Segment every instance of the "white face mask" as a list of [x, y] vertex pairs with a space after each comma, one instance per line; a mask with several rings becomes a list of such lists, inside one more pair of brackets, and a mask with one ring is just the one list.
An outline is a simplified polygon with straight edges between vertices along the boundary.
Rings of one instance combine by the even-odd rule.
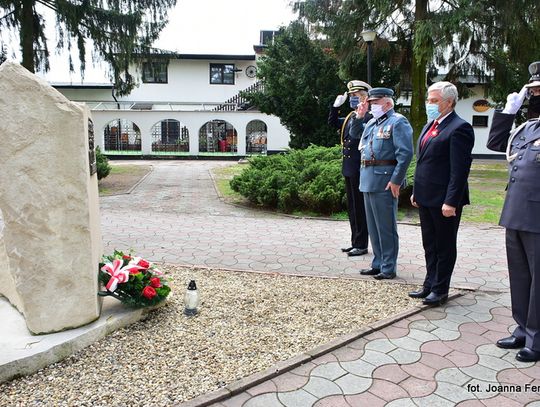
[[383, 115], [384, 115], [385, 111], [384, 113], [383, 107], [382, 105], [372, 104], [371, 107], [371, 113], [374, 118], [377, 119]]

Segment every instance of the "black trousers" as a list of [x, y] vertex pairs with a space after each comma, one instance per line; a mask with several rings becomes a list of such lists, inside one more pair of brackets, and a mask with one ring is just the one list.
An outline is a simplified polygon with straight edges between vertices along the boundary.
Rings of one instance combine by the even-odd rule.
[[368, 247], [368, 232], [364, 202], [363, 194], [359, 190], [359, 172], [358, 175], [350, 177], [345, 176], [345, 183], [348, 207], [348, 214], [351, 231], [351, 246], [357, 248], [364, 249]]
[[450, 217], [444, 217], [440, 207], [436, 208], [428, 207], [420, 207], [419, 212], [421, 225], [422, 241], [425, 253], [426, 267], [427, 272], [424, 283], [424, 287], [429, 289], [436, 294], [445, 294], [449, 292], [450, 282], [457, 256], [457, 235], [462, 211], [462, 207], [456, 208], [456, 216]]
[[520, 338], [525, 338], [526, 346], [536, 351], [540, 351], [540, 302], [535, 293], [540, 293], [540, 271], [540, 234], [536, 233], [506, 229], [506, 246], [510, 286], [512, 310], [512, 316], [518, 325], [514, 331], [513, 336]]

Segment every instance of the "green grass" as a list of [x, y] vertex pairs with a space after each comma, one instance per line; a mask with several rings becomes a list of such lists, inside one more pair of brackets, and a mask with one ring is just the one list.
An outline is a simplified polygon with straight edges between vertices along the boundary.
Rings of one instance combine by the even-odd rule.
[[119, 194], [120, 193], [125, 193], [131, 189], [150, 169], [150, 166], [142, 165], [126, 164], [128, 165], [111, 165], [111, 170], [108, 176], [98, 182], [99, 193], [103, 196]]
[[143, 174], [147, 172], [147, 171], [146, 167], [142, 167], [138, 165], [111, 165], [111, 170], [109, 175], [120, 175], [125, 174], [134, 175]]
[[505, 191], [508, 175], [506, 162], [497, 161], [497, 162], [486, 164], [485, 162], [473, 163], [469, 178], [469, 184], [471, 205], [465, 206], [462, 216], [463, 221], [473, 222], [497, 224], [500, 216], [505, 196]]
[[[490, 161], [482, 160], [473, 162], [469, 178], [469, 185], [471, 205], [467, 205], [463, 211], [462, 220], [467, 222], [484, 223], [497, 225], [504, 201], [508, 173], [506, 161]], [[231, 189], [229, 183], [233, 176], [241, 173], [250, 164], [236, 164], [228, 166], [217, 168], [212, 171], [219, 191], [230, 202], [247, 204], [246, 199]], [[418, 210], [408, 207], [398, 209], [398, 221], [418, 223]], [[293, 215], [303, 217], [307, 216], [312, 217], [323, 216], [312, 212], [304, 211], [295, 211]], [[347, 211], [331, 214], [331, 219], [348, 220]]]
[[212, 169], [212, 173], [218, 190], [222, 197], [224, 197], [226, 201], [231, 203], [248, 204], [247, 199], [231, 189], [230, 184], [230, 180], [236, 175], [240, 175], [245, 168], [247, 168], [248, 164], [242, 164], [238, 163], [240, 164], [236, 164], [220, 167], [216, 167]]

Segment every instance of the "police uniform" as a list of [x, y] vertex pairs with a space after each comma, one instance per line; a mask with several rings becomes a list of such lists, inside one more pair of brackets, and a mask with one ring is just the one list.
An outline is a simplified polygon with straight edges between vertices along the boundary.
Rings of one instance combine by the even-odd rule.
[[[368, 244], [368, 232], [363, 197], [359, 190], [360, 153], [358, 149], [360, 138], [364, 124], [372, 117], [368, 114], [363, 118], [357, 118], [355, 111], [351, 111], [346, 117], [339, 117], [339, 107], [331, 106], [328, 121], [329, 125], [339, 129], [342, 148], [342, 174], [344, 178], [346, 190], [348, 214], [351, 232], [351, 248], [347, 249], [342, 249], [353, 255], [357, 252], [364, 254], [366, 252]], [[372, 88], [366, 83], [357, 80], [348, 82], [348, 94], [359, 91], [367, 91]], [[361, 130], [354, 135], [351, 132], [351, 127], [354, 122]], [[357, 251], [353, 249], [361, 249]]]
[[[505, 152], [509, 166], [509, 179], [506, 196], [499, 224], [506, 228], [506, 247], [511, 297], [512, 315], [517, 325], [511, 337], [498, 340], [496, 345], [503, 348], [512, 348], [525, 347], [516, 354], [516, 359], [527, 362], [540, 360], [540, 215], [540, 135], [540, 118], [530, 119], [511, 132], [515, 116], [511, 111], [517, 112], [517, 109], [512, 109], [512, 97], [518, 94], [510, 94], [504, 112], [495, 111], [487, 143], [488, 148], [495, 151]], [[530, 83], [523, 88], [540, 87], [540, 61], [530, 65], [529, 70], [532, 75]]]
[[[402, 115], [391, 109], [377, 119], [373, 118], [367, 123], [363, 132], [359, 148], [361, 152], [360, 191], [364, 194], [367, 222], [374, 258], [371, 266], [373, 271], [380, 271], [374, 278], [393, 278], [396, 274], [396, 265], [398, 253], [397, 213], [398, 199], [394, 198], [390, 189], [386, 190], [388, 183], [404, 185], [407, 169], [413, 156], [412, 129], [407, 119]], [[370, 91], [368, 101], [393, 96], [393, 91], [386, 88], [375, 88]], [[369, 275], [373, 273], [361, 273]]]
[[[514, 338], [525, 339], [525, 347], [540, 353], [540, 182], [540, 119], [529, 119], [525, 125], [518, 129], [511, 142], [508, 150], [509, 158], [509, 179], [506, 197], [499, 224], [506, 228], [506, 246], [513, 317], [518, 325], [513, 333]], [[515, 115], [495, 112], [487, 146], [491, 150], [502, 152], [506, 150]]]

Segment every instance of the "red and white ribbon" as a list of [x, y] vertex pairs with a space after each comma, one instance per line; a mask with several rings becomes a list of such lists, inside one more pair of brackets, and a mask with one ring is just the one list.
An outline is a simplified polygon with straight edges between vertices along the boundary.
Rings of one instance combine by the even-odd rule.
[[136, 265], [130, 264], [122, 268], [123, 260], [118, 259], [114, 259], [112, 263], [107, 263], [100, 269], [105, 272], [111, 276], [106, 286], [106, 290], [113, 292], [115, 291], [119, 283], [123, 283], [128, 281], [130, 273], [141, 269], [141, 267]]

